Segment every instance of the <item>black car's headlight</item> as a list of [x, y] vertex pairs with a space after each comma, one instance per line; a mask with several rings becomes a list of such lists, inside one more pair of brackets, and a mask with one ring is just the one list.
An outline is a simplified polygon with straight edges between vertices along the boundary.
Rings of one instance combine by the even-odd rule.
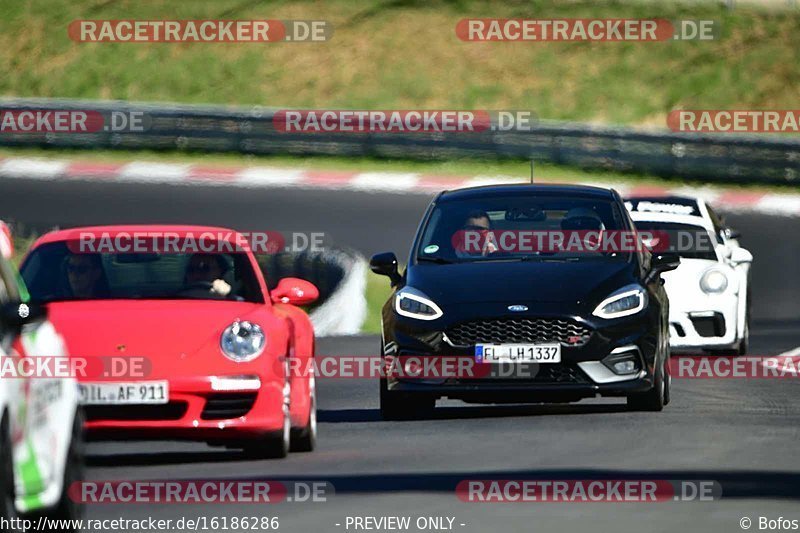
[[405, 287], [397, 292], [395, 296], [395, 310], [399, 315], [422, 320], [434, 320], [442, 316], [443, 312], [440, 307], [422, 292], [410, 287]]
[[646, 291], [640, 286], [635, 284], [623, 287], [613, 293], [599, 304], [593, 312], [594, 315], [605, 319], [613, 319], [627, 316], [635, 314], [639, 312], [647, 306], [648, 298]]
[[220, 340], [220, 344], [221, 350], [226, 357], [236, 362], [247, 362], [252, 360], [259, 356], [263, 351], [266, 343], [266, 337], [261, 327], [251, 322], [237, 320], [225, 329], [222, 334]]

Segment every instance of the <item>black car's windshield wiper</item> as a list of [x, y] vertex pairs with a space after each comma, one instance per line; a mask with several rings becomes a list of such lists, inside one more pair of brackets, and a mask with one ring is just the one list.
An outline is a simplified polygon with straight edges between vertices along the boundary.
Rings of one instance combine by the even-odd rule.
[[452, 264], [453, 261], [446, 259], [442, 257], [434, 256], [418, 256], [417, 259], [418, 262], [429, 262], [439, 264]]

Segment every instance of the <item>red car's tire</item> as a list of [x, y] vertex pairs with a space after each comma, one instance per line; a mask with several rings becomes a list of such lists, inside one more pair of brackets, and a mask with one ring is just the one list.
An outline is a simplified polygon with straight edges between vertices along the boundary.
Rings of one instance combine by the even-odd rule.
[[271, 459], [284, 458], [289, 455], [290, 447], [291, 421], [287, 410], [284, 410], [284, 417], [283, 428], [279, 432], [271, 433], [259, 439], [254, 440], [244, 445], [244, 450], [245, 455], [251, 458], [258, 459]]
[[291, 439], [291, 452], [308, 452], [313, 451], [316, 446], [317, 434], [317, 421], [316, 390], [315, 379], [313, 375], [309, 379], [309, 408], [308, 421], [305, 427], [292, 430]]

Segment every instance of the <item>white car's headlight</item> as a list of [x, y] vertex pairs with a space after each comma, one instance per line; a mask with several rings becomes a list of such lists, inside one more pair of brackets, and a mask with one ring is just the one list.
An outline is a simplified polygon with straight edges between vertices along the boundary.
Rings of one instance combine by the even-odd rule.
[[702, 276], [700, 280], [700, 287], [704, 292], [716, 294], [724, 292], [728, 286], [728, 279], [725, 273], [720, 270], [712, 268], [706, 271]]
[[259, 325], [246, 321], [239, 321], [237, 320], [225, 329], [222, 334], [220, 340], [220, 346], [224, 355], [235, 362], [245, 362], [253, 360], [263, 352], [266, 344], [266, 337], [262, 329]]
[[421, 320], [435, 320], [443, 315], [441, 308], [423, 293], [410, 287], [405, 287], [397, 292], [395, 296], [395, 309], [398, 314], [404, 316]]
[[641, 286], [637, 285], [628, 285], [616, 291], [597, 306], [593, 314], [601, 318], [610, 319], [618, 318], [636, 314], [646, 307], [648, 300], [647, 294]]

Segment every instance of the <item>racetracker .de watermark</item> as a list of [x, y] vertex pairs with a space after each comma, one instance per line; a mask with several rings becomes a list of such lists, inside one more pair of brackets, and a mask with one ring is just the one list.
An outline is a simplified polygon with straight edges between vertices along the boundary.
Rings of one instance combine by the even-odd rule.
[[[655, 230], [651, 231], [589, 230], [458, 230], [451, 239], [451, 245], [455, 251], [470, 254], [493, 253], [608, 253], [637, 252], [647, 249], [653, 251], [664, 251], [677, 244], [671, 242], [668, 232]], [[695, 247], [695, 236], [691, 234], [681, 241], [681, 245], [691, 249]]]
[[332, 132], [347, 133], [475, 133], [497, 131], [530, 131], [534, 129], [537, 119], [534, 112], [522, 110], [353, 110], [315, 109], [311, 110], [281, 110], [276, 112], [273, 118], [273, 127], [279, 133], [328, 133]]
[[729, 133], [800, 133], [800, 110], [673, 110], [667, 116], [667, 127], [676, 132]]
[[76, 42], [125, 43], [264, 43], [287, 42], [326, 42], [333, 36], [333, 25], [327, 20], [276, 20], [272, 19], [242, 20], [209, 19], [199, 20], [118, 20], [73, 20], [68, 27], [68, 34], [70, 39]]
[[712, 501], [722, 498], [722, 487], [718, 482], [711, 480], [624, 480], [590, 479], [566, 480], [498, 479], [494, 480], [463, 480], [457, 485], [456, 494], [461, 501], [476, 503], [584, 503], [602, 502], [621, 503], [627, 502], [650, 503], [673, 501]]
[[94, 110], [4, 109], [0, 108], [0, 134], [51, 133], [66, 133], [77, 134], [100, 133], [139, 133], [149, 131], [152, 126], [152, 118], [143, 111], [130, 111], [116, 110], [102, 111]]
[[463, 41], [476, 42], [518, 41], [533, 42], [564, 41], [583, 42], [587, 41], [600, 42], [606, 41], [615, 42], [623, 41], [634, 42], [684, 41], [693, 40], [707, 41], [719, 38], [721, 31], [720, 22], [713, 20], [703, 20], [685, 19], [680, 20], [654, 19], [581, 18], [543, 19], [466, 18], [459, 21], [455, 29], [457, 37]]
[[[389, 377], [406, 380], [437, 380], [506, 379], [510, 378], [533, 379], [548, 365], [532, 362], [486, 362], [474, 355], [455, 356], [413, 355], [387, 355], [383, 357], [367, 355], [343, 355], [339, 356], [319, 355], [308, 359], [292, 358], [288, 359], [288, 373], [293, 377], [306, 378], [312, 376], [319, 378], [352, 379], [376, 379]], [[579, 336], [567, 339], [567, 345], [582, 343], [586, 338]], [[276, 372], [281, 371], [284, 361], [274, 362]]]
[[151, 374], [153, 365], [149, 358], [141, 356], [28, 356], [24, 357], [8, 356], [0, 357], [0, 379], [68, 379], [115, 380], [124, 378], [139, 379], [147, 378]]
[[800, 356], [744, 356], [732, 358], [719, 356], [679, 356], [673, 355], [670, 359], [670, 373], [672, 377], [684, 379], [792, 379], [800, 378]]
[[169, 231], [124, 231], [120, 232], [80, 232], [76, 238], [67, 241], [67, 247], [72, 253], [81, 254], [145, 254], [149, 253], [168, 254], [207, 253], [239, 253], [250, 252], [258, 254], [317, 252], [325, 250], [325, 233], [319, 232], [304, 233], [300, 232], [283, 233], [275, 231], [258, 232], [202, 231], [177, 232]]
[[287, 502], [304, 503], [309, 502], [316, 503], [325, 502], [335, 494], [335, 487], [328, 481], [230, 480], [144, 480], [142, 481], [90, 481], [74, 482], [68, 489], [69, 498], [75, 502], [89, 504], [125, 504], [134, 503], [157, 504], [268, 504]]

